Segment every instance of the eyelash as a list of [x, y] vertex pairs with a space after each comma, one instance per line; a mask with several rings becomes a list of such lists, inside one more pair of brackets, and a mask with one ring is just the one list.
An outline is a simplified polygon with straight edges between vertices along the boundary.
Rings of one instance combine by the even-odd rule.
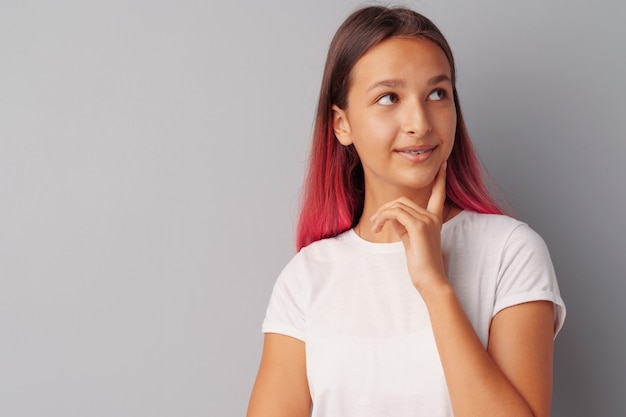
[[[377, 99], [377, 103], [386, 106], [390, 106], [388, 105], [394, 104], [398, 101], [398, 97], [396, 94], [392, 93], [388, 93], [384, 94]], [[392, 101], [393, 102], [389, 104], [385, 104], [381, 103], [381, 101], [386, 98], [390, 98]]]
[[439, 101], [445, 99], [447, 96], [447, 91], [443, 89], [437, 89], [435, 90], [429, 94], [429, 99], [433, 94], [438, 93], [442, 96], [435, 101]]
[[[377, 103], [386, 106], [397, 103], [399, 99], [395, 93], [386, 93], [381, 96], [377, 99]], [[433, 100], [435, 101], [440, 101], [444, 99], [448, 96], [446, 89], [436, 89], [428, 95], [429, 100], [433, 94], [437, 94], [441, 96]], [[382, 104], [381, 101], [386, 98], [390, 98], [393, 102]]]

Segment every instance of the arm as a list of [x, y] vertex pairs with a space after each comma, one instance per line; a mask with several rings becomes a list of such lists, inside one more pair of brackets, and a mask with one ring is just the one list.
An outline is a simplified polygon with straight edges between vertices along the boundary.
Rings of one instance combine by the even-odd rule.
[[446, 277], [440, 241], [441, 221], [445, 198], [445, 164], [443, 164], [435, 181], [427, 208], [420, 207], [409, 199], [401, 198], [382, 206], [372, 217], [372, 232], [378, 232], [388, 221], [401, 237], [407, 256], [407, 266], [414, 285], [422, 297], [428, 309], [434, 336], [444, 372], [455, 417], [545, 417], [549, 416], [551, 397], [553, 332], [553, 304], [549, 302], [532, 302], [507, 308], [498, 313], [491, 321], [489, 345], [485, 350]]
[[546, 300], [517, 305], [503, 310], [494, 317], [491, 325], [488, 352], [494, 361], [517, 390], [527, 401], [535, 417], [550, 416], [552, 389], [554, 324], [554, 305]]
[[552, 373], [553, 327], [553, 306], [551, 302], [533, 302], [510, 307], [497, 314], [492, 320], [488, 350], [484, 348], [450, 287], [442, 287], [423, 294], [429, 309], [433, 331], [444, 371], [455, 416], [501, 416], [512, 417], [519, 416], [548, 417], [550, 413]]
[[279, 334], [267, 333], [265, 337], [263, 352], [259, 371], [252, 392], [248, 408], [247, 417], [310, 417], [311, 401], [306, 373], [305, 348], [304, 342], [291, 337]]

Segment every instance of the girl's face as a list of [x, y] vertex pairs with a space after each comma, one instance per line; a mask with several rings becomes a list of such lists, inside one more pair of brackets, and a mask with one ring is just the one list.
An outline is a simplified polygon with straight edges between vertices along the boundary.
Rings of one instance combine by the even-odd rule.
[[333, 122], [336, 136], [343, 146], [353, 144], [362, 162], [365, 178], [366, 194], [381, 190], [385, 194], [393, 193], [412, 194], [416, 191], [430, 188], [441, 164], [449, 157], [453, 146], [456, 126], [456, 110], [454, 104], [450, 65], [443, 51], [434, 43], [428, 40], [411, 38], [390, 38], [373, 47], [358, 60], [352, 71], [347, 107], [343, 110], [333, 105]]

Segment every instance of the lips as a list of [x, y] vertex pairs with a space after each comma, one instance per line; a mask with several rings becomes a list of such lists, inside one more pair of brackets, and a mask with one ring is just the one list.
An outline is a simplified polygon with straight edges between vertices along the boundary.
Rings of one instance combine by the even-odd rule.
[[396, 152], [405, 153], [411, 155], [418, 155], [423, 154], [429, 152], [433, 150], [438, 146], [436, 145], [422, 145], [418, 146], [410, 146], [397, 149]]
[[423, 154], [433, 149], [431, 148], [432, 149], [414, 150], [405, 150], [400, 152], [402, 152], [415, 155]]
[[415, 162], [419, 162], [427, 160], [432, 153], [433, 150], [437, 148], [437, 145], [422, 145], [420, 146], [411, 146], [397, 149], [396, 152], [401, 156], [411, 161]]

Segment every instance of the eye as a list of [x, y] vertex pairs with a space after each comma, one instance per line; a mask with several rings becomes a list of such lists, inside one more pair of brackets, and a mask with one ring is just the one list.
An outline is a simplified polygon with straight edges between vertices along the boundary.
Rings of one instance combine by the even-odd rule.
[[445, 90], [441, 89], [437, 89], [430, 93], [429, 97], [428, 95], [429, 100], [437, 101], [442, 100], [447, 97], [447, 93]]
[[392, 93], [388, 93], [380, 97], [377, 101], [377, 103], [385, 106], [389, 106], [394, 104], [398, 102], [398, 96]]

